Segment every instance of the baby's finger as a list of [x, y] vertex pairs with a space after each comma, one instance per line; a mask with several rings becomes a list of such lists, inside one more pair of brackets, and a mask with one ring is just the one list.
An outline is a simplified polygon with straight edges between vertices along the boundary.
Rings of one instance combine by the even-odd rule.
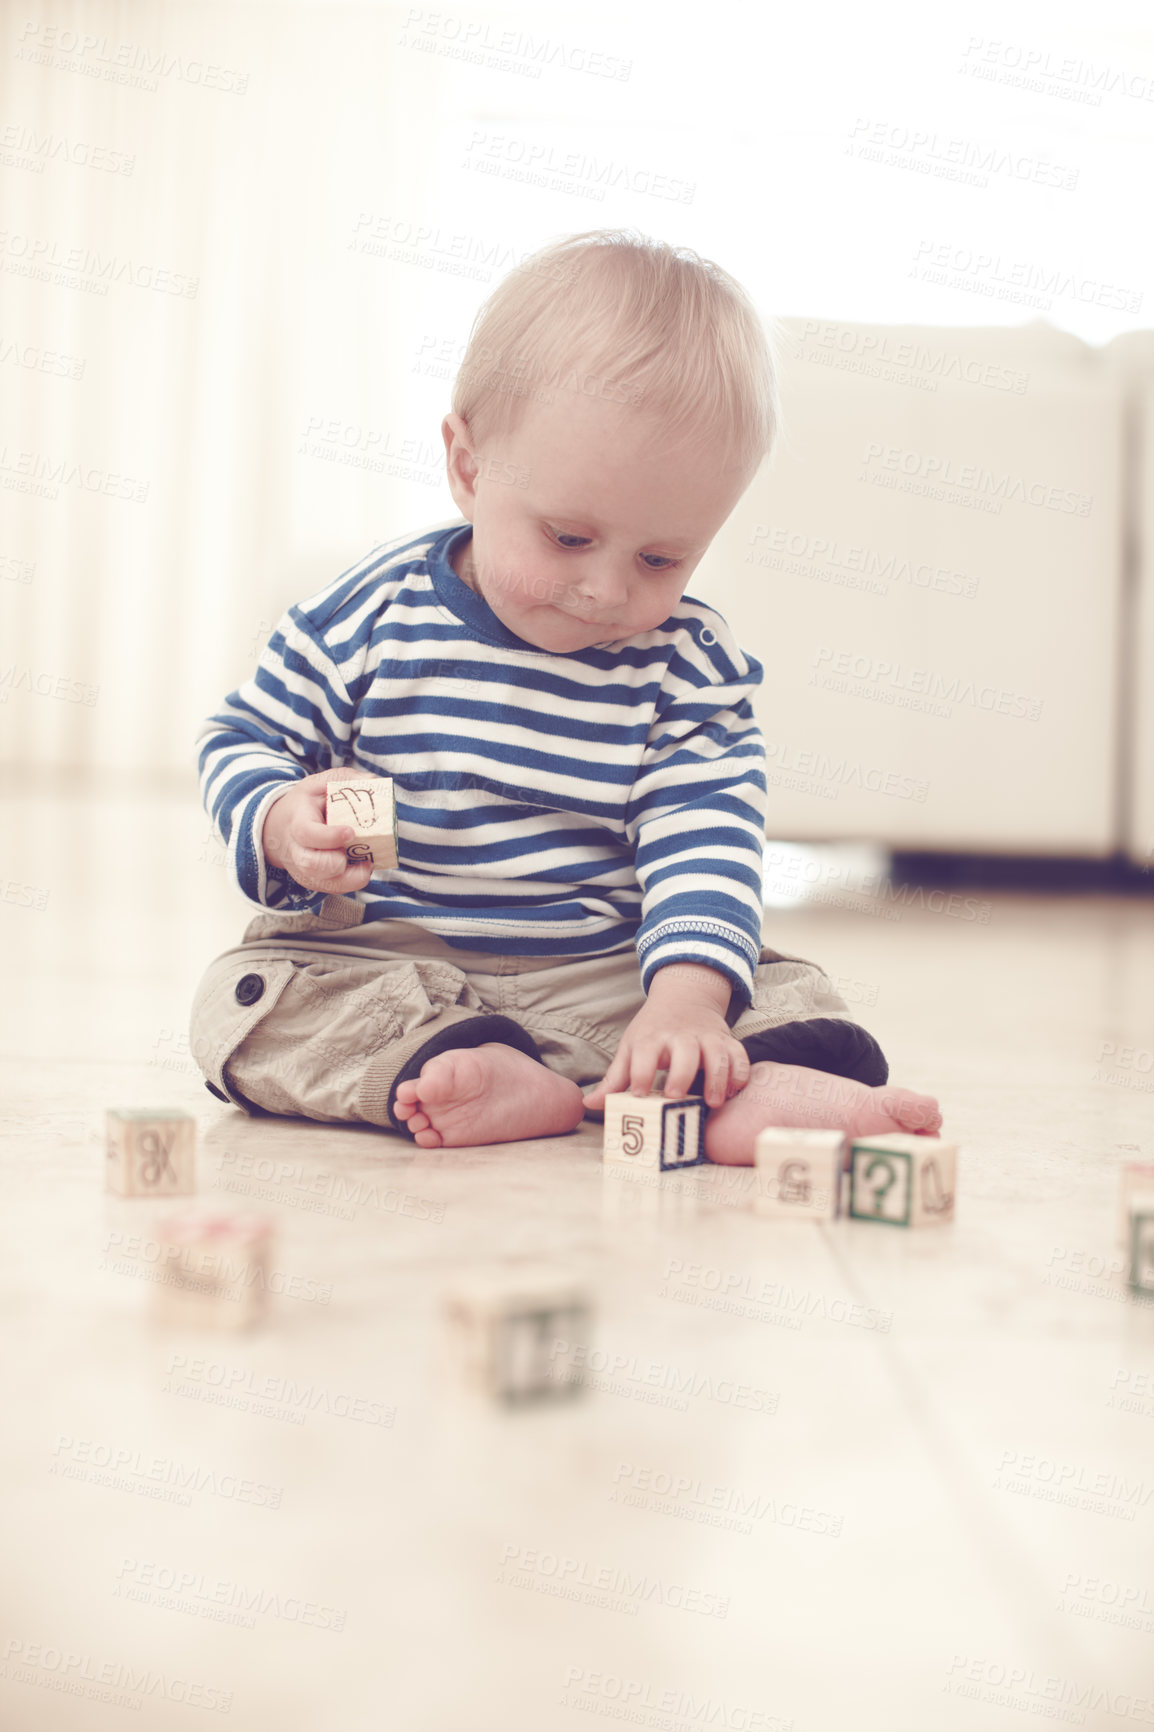
[[666, 1054], [664, 1042], [659, 1046], [651, 1042], [634, 1046], [630, 1059], [628, 1088], [636, 1095], [643, 1096], [651, 1093], [656, 1074]]
[[366, 887], [373, 873], [374, 868], [371, 862], [358, 861], [349, 865], [346, 871], [333, 887], [335, 893], [346, 894]]
[[629, 1062], [628, 1053], [619, 1049], [605, 1075], [590, 1093], [585, 1096], [586, 1103], [598, 1111], [603, 1104], [604, 1098], [611, 1093], [620, 1092], [627, 1086], [629, 1074]]
[[707, 1047], [703, 1052], [702, 1065], [704, 1076], [702, 1091], [707, 1107], [715, 1110], [724, 1104], [730, 1091], [731, 1073], [731, 1061], [728, 1049]]
[[338, 849], [342, 851], [355, 840], [356, 833], [352, 825], [342, 824], [329, 825], [300, 815], [293, 827], [293, 836], [296, 843], [303, 848], [322, 850], [329, 849]]
[[664, 1093], [667, 1098], [680, 1098], [687, 1094], [699, 1068], [705, 1063], [708, 1069], [706, 1054], [700, 1042], [694, 1039], [679, 1039], [671, 1043], [671, 1056], [667, 1071]]
[[296, 847], [292, 851], [290, 868], [294, 877], [302, 884], [314, 889], [332, 890], [346, 874], [349, 868], [343, 852], [338, 849], [319, 850]]
[[729, 1049], [729, 1077], [727, 1089], [727, 1098], [737, 1094], [748, 1085], [751, 1073], [751, 1062], [747, 1051], [739, 1042], [733, 1042]]

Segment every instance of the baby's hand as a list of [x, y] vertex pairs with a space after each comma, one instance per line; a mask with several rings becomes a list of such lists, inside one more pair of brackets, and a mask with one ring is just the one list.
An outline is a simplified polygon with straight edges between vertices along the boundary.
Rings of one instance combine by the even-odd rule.
[[705, 1070], [704, 1094], [707, 1107], [719, 1107], [748, 1083], [751, 1063], [743, 1046], [730, 1034], [725, 1015], [730, 996], [729, 980], [712, 969], [690, 965], [676, 965], [659, 970], [653, 978], [645, 1005], [628, 1026], [606, 1075], [585, 1098], [586, 1106], [601, 1111], [607, 1094], [628, 1090], [643, 1095], [651, 1090], [656, 1072], [663, 1067], [667, 1072], [664, 1094], [670, 1099], [685, 1095], [699, 1069]]
[[316, 773], [296, 782], [267, 809], [260, 845], [270, 866], [289, 873], [303, 888], [324, 893], [349, 894], [366, 886], [372, 873], [372, 862], [348, 863], [345, 850], [357, 837], [351, 825], [329, 825], [325, 823], [325, 786], [332, 776], [348, 773], [338, 769]]

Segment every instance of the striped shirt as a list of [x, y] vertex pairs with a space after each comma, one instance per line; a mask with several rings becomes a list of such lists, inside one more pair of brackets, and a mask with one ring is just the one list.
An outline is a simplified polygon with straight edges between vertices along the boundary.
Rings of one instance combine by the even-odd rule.
[[355, 895], [369, 919], [410, 918], [458, 948], [527, 956], [581, 957], [636, 945], [645, 988], [657, 968], [680, 961], [720, 971], [747, 1001], [760, 951], [766, 777], [764, 744], [749, 702], [762, 666], [740, 650], [719, 613], [687, 595], [656, 629], [601, 647], [560, 654], [536, 648], [511, 632], [453, 570], [449, 556], [472, 532], [461, 518], [382, 545], [332, 583], [282, 616], [252, 676], [198, 734], [203, 799], [247, 900], [285, 914], [318, 912], [325, 898], [266, 863], [260, 845], [265, 813], [288, 781], [345, 764], [393, 778], [400, 862]]

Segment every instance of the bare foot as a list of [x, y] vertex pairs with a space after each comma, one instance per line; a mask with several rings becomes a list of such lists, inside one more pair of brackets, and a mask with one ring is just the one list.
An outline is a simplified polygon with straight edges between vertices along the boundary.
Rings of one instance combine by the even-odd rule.
[[842, 1130], [854, 1138], [892, 1130], [936, 1136], [943, 1125], [940, 1111], [934, 1098], [888, 1084], [876, 1088], [804, 1067], [762, 1061], [753, 1064], [748, 1085], [708, 1117], [704, 1136], [708, 1159], [723, 1164], [753, 1164], [755, 1139], [760, 1130], [771, 1126]]
[[584, 1115], [584, 1099], [579, 1087], [511, 1046], [487, 1042], [475, 1048], [454, 1048], [439, 1054], [426, 1062], [417, 1078], [399, 1084], [392, 1109], [398, 1120], [403, 1120], [419, 1145], [427, 1148], [471, 1146], [561, 1134], [577, 1127]]

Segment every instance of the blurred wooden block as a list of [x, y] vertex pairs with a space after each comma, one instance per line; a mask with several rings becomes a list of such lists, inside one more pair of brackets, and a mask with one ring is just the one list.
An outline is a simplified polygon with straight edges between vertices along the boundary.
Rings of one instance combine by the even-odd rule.
[[1131, 1193], [1128, 1203], [1128, 1225], [1129, 1279], [1131, 1287], [1142, 1292], [1154, 1293], [1154, 1189]]
[[855, 1219], [915, 1227], [953, 1221], [956, 1184], [957, 1145], [940, 1139], [904, 1133], [885, 1133], [854, 1140], [850, 1151], [848, 1215]]
[[1154, 1163], [1127, 1162], [1121, 1167], [1118, 1230], [1118, 1243], [1128, 1248], [1131, 1242], [1130, 1199], [1136, 1193], [1142, 1191], [1154, 1192]]
[[509, 1404], [573, 1397], [581, 1391], [592, 1320], [591, 1300], [583, 1283], [546, 1265], [522, 1265], [473, 1275], [460, 1281], [447, 1297], [446, 1306], [453, 1329], [459, 1364], [472, 1387]]
[[162, 1196], [187, 1195], [195, 1192], [196, 1119], [185, 1111], [109, 1109], [106, 1114], [106, 1190], [125, 1196]]
[[624, 1092], [609, 1094], [605, 1099], [603, 1161], [653, 1171], [663, 1171], [700, 1164], [705, 1160], [703, 1133], [703, 1103], [700, 1097], [668, 1099], [658, 1094], [641, 1097]]
[[357, 839], [346, 848], [346, 857], [350, 863], [372, 862], [375, 871], [395, 868], [398, 863], [396, 814], [392, 779], [358, 771], [350, 771], [331, 777], [326, 786], [326, 823], [352, 825], [357, 832]]
[[846, 1149], [846, 1138], [838, 1131], [770, 1127], [759, 1133], [755, 1141], [755, 1174], [754, 1211], [760, 1215], [783, 1219], [833, 1219], [838, 1215], [841, 1179]]
[[260, 1320], [266, 1314], [273, 1225], [269, 1218], [252, 1215], [182, 1215], [166, 1216], [155, 1225], [161, 1256], [153, 1309], [156, 1320], [169, 1325], [231, 1330], [243, 1329]]

